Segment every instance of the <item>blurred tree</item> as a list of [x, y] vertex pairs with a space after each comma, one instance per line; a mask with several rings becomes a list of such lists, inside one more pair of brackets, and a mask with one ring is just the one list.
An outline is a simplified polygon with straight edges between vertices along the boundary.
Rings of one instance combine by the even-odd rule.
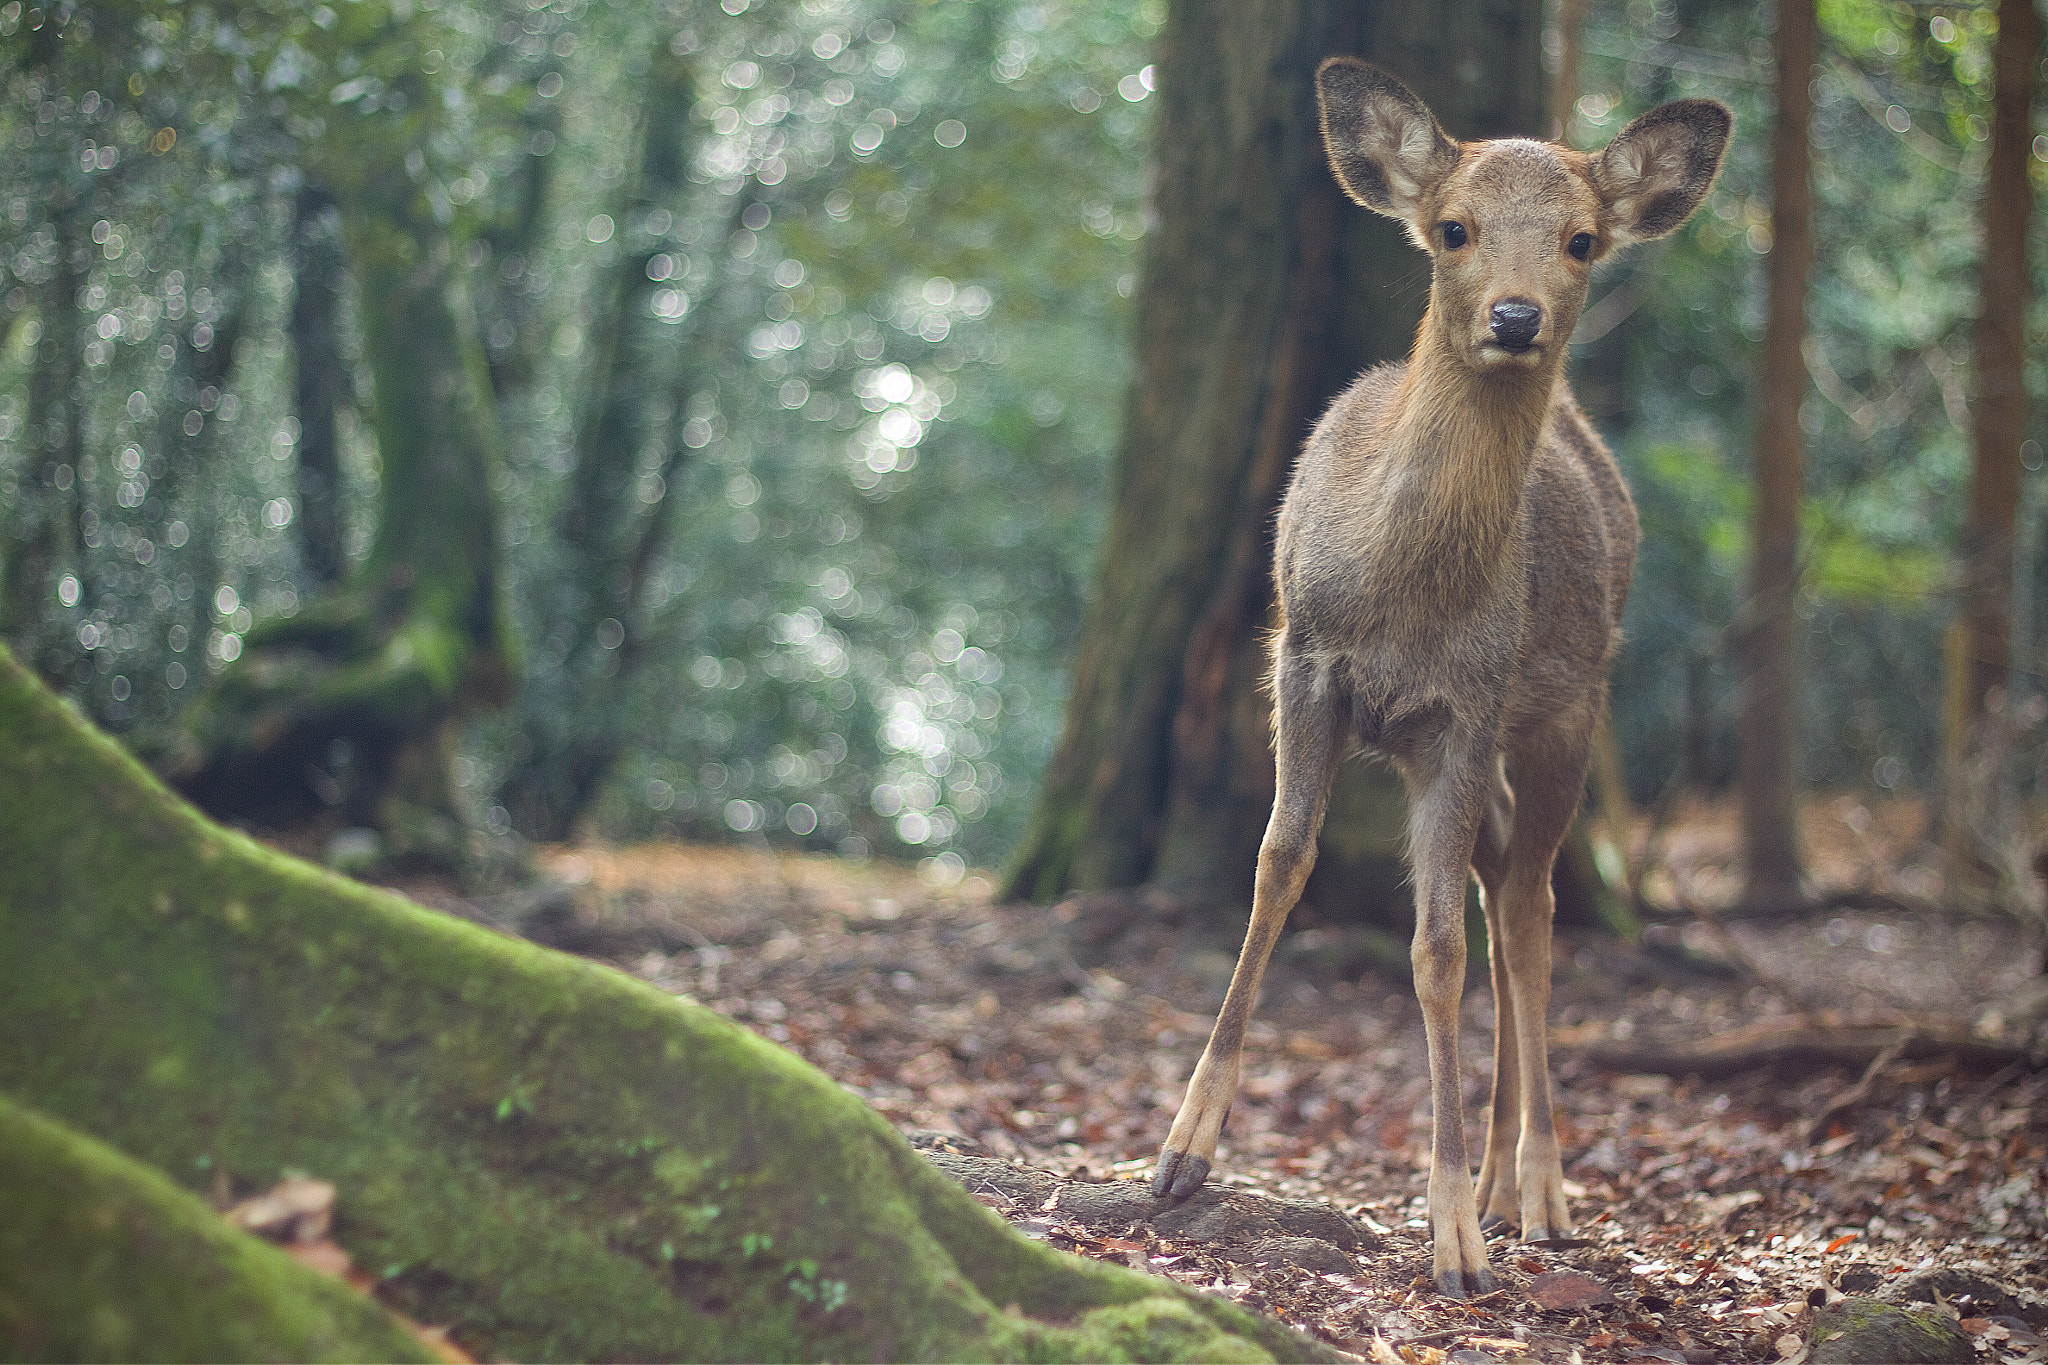
[[1959, 555], [1961, 601], [1951, 639], [1950, 691], [1944, 715], [1944, 843], [1952, 891], [1969, 890], [2009, 826], [2011, 714], [2013, 594], [2026, 422], [2026, 313], [2032, 292], [2026, 250], [2034, 197], [2027, 166], [2033, 154], [2033, 108], [2042, 42], [2042, 21], [2031, 0], [2004, 0], [1999, 4], [1979, 275], [1980, 302], [1975, 334], [1976, 388], [1972, 417], [1973, 461]]
[[[524, 706], [521, 745], [500, 784], [499, 796], [520, 831], [545, 839], [566, 839], [598, 795], [630, 733], [627, 696], [650, 652], [652, 582], [675, 524], [665, 500], [694, 452], [682, 437], [689, 396], [705, 379], [703, 364], [672, 361], [679, 346], [686, 355], [718, 345], [702, 324], [719, 311], [702, 299], [681, 335], [666, 324], [653, 300], [670, 270], [660, 237], [646, 234], [635, 249], [620, 251], [595, 291], [567, 488], [556, 517], [557, 573], [529, 590], [550, 599], [537, 612], [566, 637], [555, 649], [575, 706]], [[635, 106], [637, 153], [607, 217], [614, 225], [644, 222], [650, 214], [668, 215], [687, 190], [698, 125], [690, 113], [698, 98], [693, 61], [670, 50], [670, 36], [663, 32], [649, 57]], [[725, 233], [740, 229], [737, 205]]]
[[[1423, 303], [1428, 268], [1394, 224], [1350, 208], [1328, 174], [1316, 120], [1311, 73], [1325, 54], [1358, 52], [1410, 80], [1457, 136], [1480, 137], [1542, 129], [1540, 30], [1534, 7], [1501, 2], [1455, 9], [1395, 2], [1352, 7], [1274, 0], [1257, 5], [1174, 5], [1159, 47], [1156, 213], [1138, 297], [1138, 375], [1127, 404], [1112, 512], [1060, 744], [1046, 776], [1034, 822], [1008, 878], [1011, 891], [1043, 900], [1069, 890], [1139, 885], [1204, 903], [1246, 895], [1273, 791], [1262, 635], [1271, 605], [1271, 522], [1299, 444], [1324, 405], [1365, 365], [1404, 354]], [[1401, 903], [1400, 798], [1383, 770], [1352, 765], [1339, 776], [1308, 901]]]
[[[461, 100], [449, 98], [441, 20], [418, 11], [356, 6], [322, 26], [309, 19], [269, 39], [279, 48], [302, 42], [359, 72], [344, 83], [319, 80], [308, 106], [321, 111], [304, 135], [311, 176], [334, 197], [359, 297], [363, 351], [374, 389], [371, 416], [379, 463], [376, 529], [365, 558], [299, 613], [250, 630], [236, 659], [181, 718], [186, 744], [163, 764], [168, 776], [210, 811], [279, 826], [337, 807], [344, 820], [384, 831], [389, 854], [460, 867], [470, 850], [448, 780], [459, 726], [471, 709], [509, 700], [518, 670], [506, 598], [494, 473], [500, 457], [496, 410], [465, 287], [466, 241], [427, 166]], [[308, 330], [306, 362], [318, 364], [324, 337]], [[328, 399], [315, 390], [316, 441]]]
[[302, 184], [294, 198], [292, 233], [293, 302], [290, 324], [294, 378], [294, 418], [298, 428], [296, 482], [299, 503], [294, 522], [309, 583], [323, 588], [338, 585], [347, 573], [345, 488], [340, 445], [340, 415], [352, 398], [352, 364], [346, 348], [342, 312], [348, 281], [339, 210], [324, 187]]
[[1795, 901], [1800, 893], [1801, 864], [1797, 837], [1796, 616], [1803, 451], [1801, 404], [1808, 387], [1805, 357], [1807, 279], [1813, 255], [1810, 120], [1816, 25], [1814, 0], [1781, 0], [1775, 37], [1777, 103], [1772, 139], [1768, 317], [1759, 372], [1749, 574], [1736, 631], [1741, 661], [1739, 777], [1745, 869], [1744, 899], [1755, 904]]

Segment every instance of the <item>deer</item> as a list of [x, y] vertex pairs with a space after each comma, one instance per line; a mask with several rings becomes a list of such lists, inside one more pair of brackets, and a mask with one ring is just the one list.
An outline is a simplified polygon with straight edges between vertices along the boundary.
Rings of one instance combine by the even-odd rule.
[[[1434, 1121], [1428, 1193], [1435, 1288], [1454, 1299], [1493, 1291], [1482, 1233], [1512, 1225], [1531, 1243], [1568, 1236], [1571, 1226], [1552, 1105], [1545, 1029], [1551, 982], [1552, 864], [1581, 802], [1640, 532], [1619, 468], [1574, 401], [1563, 368], [1594, 265], [1621, 248], [1678, 230], [1710, 192], [1733, 128], [1729, 109], [1710, 99], [1677, 99], [1635, 118], [1597, 154], [1521, 137], [1457, 143], [1409, 87], [1361, 59], [1333, 55], [1315, 75], [1321, 128], [1336, 182], [1358, 204], [1399, 221], [1432, 261], [1429, 300], [1408, 360], [1370, 369], [1334, 400], [1305, 442], [1278, 517], [1273, 563], [1279, 608], [1270, 650], [1277, 788], [1256, 865], [1249, 929], [1214, 1027], [1161, 1151], [1151, 1188], [1155, 1199], [1184, 1200], [1206, 1181], [1237, 1085], [1245, 1034], [1271, 950], [1313, 867], [1330, 785], [1351, 739], [1391, 761], [1404, 781], [1416, 922], [1410, 956], [1424, 1028]], [[1457, 1027], [1466, 971], [1465, 890], [1477, 874], [1497, 1017], [1489, 1132], [1475, 1187], [1464, 1133]]]

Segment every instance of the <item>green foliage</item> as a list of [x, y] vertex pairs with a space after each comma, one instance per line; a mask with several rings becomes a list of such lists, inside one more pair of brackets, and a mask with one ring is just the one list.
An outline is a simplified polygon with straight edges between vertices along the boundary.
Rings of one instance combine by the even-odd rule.
[[[854, 0], [768, 7], [615, 9], [565, 2], [551, 6], [73, 7], [31, 37], [17, 18], [4, 108], [10, 183], [52, 190], [2, 203], [8, 340], [0, 372], [7, 636], [113, 729], [162, 723], [265, 622], [294, 615], [313, 594], [296, 541], [290, 321], [292, 197], [306, 177], [344, 190], [394, 178], [462, 258], [507, 445], [500, 487], [526, 675], [519, 709], [482, 731], [458, 768], [481, 819], [510, 820], [496, 789], [534, 749], [572, 748], [590, 712], [601, 711], [627, 753], [598, 810], [613, 829], [781, 836], [829, 846], [993, 857], [1011, 836], [1059, 722], [1064, 661], [1099, 523], [1099, 491], [1124, 379], [1123, 314], [1144, 222], [1140, 68], [1157, 6], [928, 5], [906, 10]], [[566, 539], [614, 329], [638, 346], [636, 449], [603, 449], [610, 497], [648, 531], [630, 611], [605, 605], [590, 564]], [[347, 541], [354, 563], [373, 551], [380, 459], [367, 422], [371, 379], [360, 371], [342, 419]], [[637, 161], [636, 115], [650, 79], [673, 66], [697, 89], [670, 159]], [[644, 276], [609, 304], [620, 263]]]
[[[200, 6], [129, 0], [0, 13], [0, 376], [0, 634], [101, 722], [122, 733], [164, 725], [259, 632], [313, 611], [291, 384], [294, 202], [302, 184], [393, 184], [470, 299], [504, 449], [497, 481], [524, 679], [515, 707], [473, 732], [455, 771], [479, 821], [538, 829], [579, 816], [620, 834], [675, 832], [931, 856], [940, 876], [997, 856], [1017, 836], [1056, 733], [1128, 370], [1125, 309], [1147, 223], [1143, 67], [1163, 6], [826, 0], [719, 7], [491, 3]], [[1807, 755], [1812, 781], [1923, 780], [1932, 760], [1938, 650], [1963, 483], [1991, 10], [1827, 0], [1816, 113], [1820, 248], [1810, 309]], [[1572, 141], [1591, 146], [1657, 99], [1712, 94], [1737, 108], [1739, 133], [1723, 180], [1697, 220], [1597, 283], [1576, 382], [1629, 468], [1650, 529], [1613, 697], [1636, 788], [1726, 776], [1732, 682], [1722, 661], [1741, 599], [1743, 500], [1766, 249], [1769, 39], [1753, 4], [1605, 0], [1593, 8]], [[352, 564], [373, 552], [381, 459], [355, 301], [345, 302], [341, 515]], [[2042, 642], [2044, 545], [2028, 531], [2017, 644], [2024, 659]], [[2042, 523], [2032, 483], [2022, 525]]]
[[[1952, 554], [1967, 478], [1971, 347], [1994, 16], [1990, 7], [1900, 7], [1873, 0], [1824, 0], [1814, 116], [1817, 254], [1808, 306], [1807, 503], [1803, 516], [1803, 771], [1808, 782], [1924, 785], [1932, 778], [1940, 703], [1940, 635], [1953, 609]], [[1647, 796], [1677, 775], [1712, 785], [1732, 766], [1733, 676], [1724, 659], [1741, 604], [1753, 382], [1763, 325], [1763, 264], [1769, 248], [1770, 40], [1752, 4], [1596, 3], [1585, 36], [1584, 94], [1569, 132], [1576, 145], [1596, 145], [1653, 102], [1682, 95], [1712, 95], [1736, 109], [1737, 135], [1721, 180], [1701, 214], [1674, 238], [1638, 255], [1597, 286], [1587, 316], [1622, 315], [1614, 330], [1581, 348], [1579, 387], [1621, 453], [1645, 516], [1645, 546], [1613, 688], [1616, 719], [1637, 794]], [[2015, 643], [2023, 659], [2048, 639], [2037, 582], [2048, 565], [2039, 536], [2025, 539]], [[2029, 480], [2021, 525], [2041, 524], [2040, 486]], [[2036, 365], [2027, 377], [2039, 414], [2048, 376]], [[2034, 185], [2048, 184], [2048, 162], [2035, 161]]]

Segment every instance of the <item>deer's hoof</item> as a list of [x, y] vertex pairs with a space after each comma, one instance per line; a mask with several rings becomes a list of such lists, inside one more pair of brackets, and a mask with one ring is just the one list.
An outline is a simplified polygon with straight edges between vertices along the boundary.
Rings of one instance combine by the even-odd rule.
[[1490, 1235], [1510, 1226], [1509, 1220], [1501, 1215], [1488, 1213], [1480, 1218], [1479, 1225], [1482, 1234]]
[[1163, 1150], [1161, 1154], [1151, 1186], [1152, 1195], [1156, 1199], [1184, 1200], [1195, 1192], [1204, 1183], [1211, 1168], [1211, 1160], [1186, 1151]]
[[1446, 1297], [1459, 1300], [1481, 1296], [1493, 1292], [1497, 1286], [1497, 1281], [1491, 1270], [1482, 1264], [1475, 1269], [1446, 1268], [1435, 1273], [1435, 1283], [1438, 1291]]

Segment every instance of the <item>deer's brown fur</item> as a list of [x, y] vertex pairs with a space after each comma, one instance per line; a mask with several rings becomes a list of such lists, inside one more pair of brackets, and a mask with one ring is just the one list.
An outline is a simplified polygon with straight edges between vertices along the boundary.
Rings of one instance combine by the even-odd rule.
[[[1273, 646], [1278, 791], [1258, 861], [1251, 926], [1216, 1026], [1161, 1155], [1154, 1193], [1183, 1198], [1205, 1180], [1236, 1084], [1243, 1036], [1273, 944], [1311, 869], [1331, 778], [1351, 736], [1394, 761], [1408, 788], [1417, 921], [1412, 957], [1427, 1037], [1435, 1126], [1429, 1195], [1438, 1288], [1455, 1297], [1491, 1289], [1480, 1223], [1516, 1223], [1531, 1241], [1564, 1235], [1569, 1226], [1546, 1064], [1553, 859], [1579, 804], [1639, 535], [1632, 503], [1610, 455], [1576, 407], [1561, 372], [1595, 261], [1618, 247], [1675, 230], [1708, 193], [1732, 124], [1726, 108], [1707, 100], [1674, 101], [1638, 118], [1598, 155], [1522, 139], [1456, 144], [1406, 86], [1365, 63], [1338, 56], [1317, 72], [1324, 133], [1334, 173], [1354, 200], [1401, 220], [1434, 261], [1430, 304], [1408, 362], [1369, 371], [1335, 401], [1306, 443], [1280, 516], [1275, 571], [1284, 620]], [[1457, 1061], [1457, 1015], [1465, 971], [1464, 890], [1469, 868], [1481, 882], [1498, 1018], [1491, 1128], [1475, 1194], [1464, 1136]]]

